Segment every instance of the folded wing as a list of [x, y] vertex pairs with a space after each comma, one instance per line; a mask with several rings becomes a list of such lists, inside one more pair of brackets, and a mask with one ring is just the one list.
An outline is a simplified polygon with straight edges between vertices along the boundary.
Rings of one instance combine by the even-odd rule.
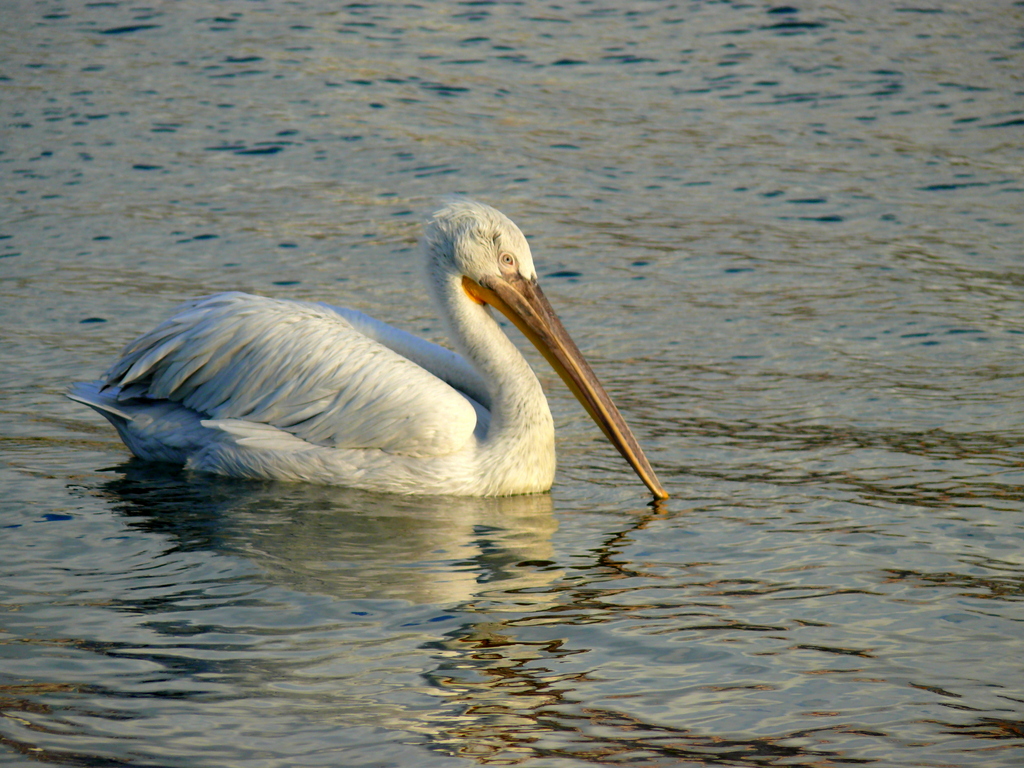
[[341, 313], [325, 305], [272, 299], [240, 293], [224, 293], [199, 299], [185, 305], [157, 328], [128, 345], [117, 363], [105, 374], [104, 388], [119, 387], [119, 401], [141, 398], [175, 401], [211, 419], [235, 419], [272, 425], [311, 443], [335, 448], [374, 448], [411, 456], [445, 455], [461, 449], [472, 439], [480, 416], [486, 419], [486, 412], [469, 397], [408, 358], [353, 326]]

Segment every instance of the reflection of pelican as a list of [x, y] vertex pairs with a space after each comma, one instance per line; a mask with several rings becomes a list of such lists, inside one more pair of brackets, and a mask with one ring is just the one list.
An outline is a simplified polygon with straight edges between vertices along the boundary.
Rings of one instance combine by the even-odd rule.
[[325, 595], [337, 600], [403, 600], [418, 604], [437, 604], [454, 608], [493, 592], [514, 591], [516, 608], [546, 606], [557, 596], [546, 588], [564, 575], [556, 565], [551, 538], [557, 528], [551, 495], [541, 494], [495, 498], [375, 495], [347, 488], [310, 485], [273, 486], [206, 475], [182, 475], [134, 461], [124, 466], [124, 476], [106, 482], [95, 491], [134, 529], [160, 535], [178, 550], [193, 550], [252, 561], [260, 571], [255, 580], [297, 592], [285, 601], [303, 605], [307, 594]]
[[553, 420], [537, 378], [487, 309], [492, 306], [507, 316], [540, 350], [656, 497], [667, 497], [635, 438], [539, 289], [529, 245], [517, 226], [492, 207], [459, 201], [438, 211], [427, 226], [424, 243], [429, 281], [461, 356], [349, 309], [230, 293], [194, 300], [154, 330], [130, 344], [102, 381], [76, 385], [69, 396], [94, 408], [112, 422], [129, 448], [140, 458], [184, 464], [193, 469], [233, 476], [328, 483], [381, 491], [420, 494], [505, 495], [548, 490], [555, 469]]

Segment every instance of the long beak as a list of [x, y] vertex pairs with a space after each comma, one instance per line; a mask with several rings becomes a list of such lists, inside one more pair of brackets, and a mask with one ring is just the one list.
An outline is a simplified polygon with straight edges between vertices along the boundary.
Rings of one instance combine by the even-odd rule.
[[563, 326], [535, 280], [491, 278], [486, 285], [463, 276], [463, 287], [467, 294], [478, 303], [490, 305], [507, 317], [541, 352], [608, 438], [658, 500], [669, 496], [658, 480], [654, 471], [625, 421], [587, 362]]

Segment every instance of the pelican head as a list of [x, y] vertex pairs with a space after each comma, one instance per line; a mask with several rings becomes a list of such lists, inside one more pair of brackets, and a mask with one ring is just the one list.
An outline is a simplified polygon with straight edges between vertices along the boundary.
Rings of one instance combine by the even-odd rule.
[[511, 321], [541, 352], [608, 438], [656, 497], [662, 499], [668, 496], [624, 419], [558, 318], [539, 286], [529, 244], [520, 229], [506, 216], [494, 208], [477, 202], [460, 200], [450, 203], [435, 213], [427, 224], [423, 243], [426, 253], [430, 280], [441, 294], [462, 293], [477, 305], [493, 307]]
[[525, 279], [536, 279], [536, 273], [529, 244], [518, 226], [501, 212], [489, 206], [471, 200], [458, 200], [450, 203], [433, 214], [425, 229], [424, 244], [428, 254], [428, 263], [433, 278], [467, 276], [479, 281], [489, 277], [501, 277], [509, 272], [510, 262], [499, 258], [505, 253], [515, 260], [516, 271]]

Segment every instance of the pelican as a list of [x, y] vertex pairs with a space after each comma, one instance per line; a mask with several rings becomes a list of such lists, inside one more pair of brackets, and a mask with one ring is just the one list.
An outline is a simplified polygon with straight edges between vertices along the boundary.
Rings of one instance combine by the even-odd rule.
[[111, 422], [128, 448], [140, 459], [178, 464], [192, 470], [235, 477], [340, 485], [388, 493], [496, 496], [542, 492], [551, 488], [555, 471], [554, 422], [539, 381], [524, 357], [501, 329], [490, 309], [501, 311], [537, 347], [656, 498], [668, 496], [622, 416], [540, 291], [530, 247], [520, 229], [500, 211], [483, 204], [465, 200], [448, 203], [429, 218], [422, 241], [427, 281], [458, 354], [351, 309], [230, 292], [199, 298], [180, 306], [169, 319], [127, 345], [100, 381], [75, 383], [67, 396], [98, 411]]

